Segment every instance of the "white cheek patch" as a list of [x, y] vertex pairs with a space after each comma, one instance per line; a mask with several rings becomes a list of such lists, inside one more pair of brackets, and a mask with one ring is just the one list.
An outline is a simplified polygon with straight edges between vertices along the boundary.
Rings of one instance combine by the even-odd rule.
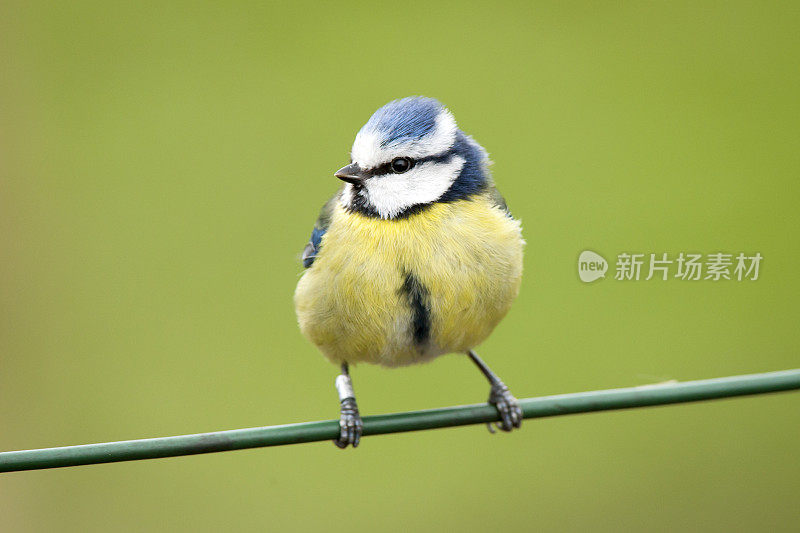
[[351, 183], [346, 183], [340, 197], [340, 202], [343, 207], [348, 207], [352, 204], [353, 200], [353, 187]]
[[452, 147], [456, 139], [457, 126], [454, 118], [449, 111], [444, 110], [436, 118], [436, 126], [432, 133], [420, 139], [397, 145], [391, 145], [381, 146], [381, 136], [379, 132], [361, 130], [357, 135], [351, 151], [352, 160], [362, 168], [369, 169], [401, 156], [417, 159], [442, 153]]
[[[364, 186], [368, 201], [383, 219], [393, 218], [414, 205], [430, 203], [436, 201], [447, 191], [458, 176], [465, 162], [464, 158], [454, 155], [448, 163], [429, 162], [420, 164], [404, 174], [390, 174], [374, 177], [365, 181]], [[347, 188], [342, 197], [343, 201], [347, 192]]]

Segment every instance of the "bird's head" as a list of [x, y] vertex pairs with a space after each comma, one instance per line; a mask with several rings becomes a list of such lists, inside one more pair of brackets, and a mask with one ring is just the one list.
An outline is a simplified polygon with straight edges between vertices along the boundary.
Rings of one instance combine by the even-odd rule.
[[336, 172], [335, 176], [347, 183], [340, 198], [344, 208], [367, 215], [387, 219], [400, 218], [416, 212], [435, 202], [449, 202], [470, 197], [484, 189], [491, 180], [488, 168], [489, 161], [485, 150], [471, 138], [458, 129], [453, 115], [436, 99], [421, 97], [409, 97], [390, 102], [376, 111], [357, 134], [351, 152], [351, 163]]

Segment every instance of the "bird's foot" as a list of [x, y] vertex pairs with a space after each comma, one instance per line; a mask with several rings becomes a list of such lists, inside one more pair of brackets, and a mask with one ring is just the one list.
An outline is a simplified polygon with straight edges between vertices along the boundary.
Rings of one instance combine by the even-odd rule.
[[[507, 386], [503, 382], [499, 381], [492, 384], [488, 401], [492, 405], [496, 407], [501, 417], [501, 421], [495, 424], [499, 430], [508, 432], [515, 428], [520, 428], [523, 418], [523, 414], [516, 398], [510, 392]], [[491, 433], [495, 432], [491, 423], [487, 423], [487, 427]]]
[[339, 448], [345, 448], [351, 444], [354, 448], [358, 446], [363, 430], [363, 425], [355, 399], [351, 397], [341, 400], [340, 431], [340, 437], [332, 442]]

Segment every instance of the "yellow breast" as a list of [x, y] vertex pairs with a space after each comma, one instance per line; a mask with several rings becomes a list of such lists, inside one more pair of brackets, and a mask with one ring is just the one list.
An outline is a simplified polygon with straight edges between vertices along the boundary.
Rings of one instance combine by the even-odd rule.
[[[295, 305], [301, 330], [333, 362], [369, 362], [392, 366], [411, 364], [445, 353], [467, 351], [483, 341], [507, 312], [519, 289], [522, 271], [522, 240], [519, 222], [512, 219], [484, 196], [450, 203], [438, 203], [418, 214], [399, 220], [382, 220], [348, 212], [337, 204], [328, 230], [322, 238], [321, 250], [313, 265], [302, 276], [295, 293]], [[409, 297], [409, 279], [414, 282], [416, 299]], [[422, 340], [419, 330], [422, 324], [427, 329]], [[420, 323], [421, 314], [427, 314], [428, 323]]]

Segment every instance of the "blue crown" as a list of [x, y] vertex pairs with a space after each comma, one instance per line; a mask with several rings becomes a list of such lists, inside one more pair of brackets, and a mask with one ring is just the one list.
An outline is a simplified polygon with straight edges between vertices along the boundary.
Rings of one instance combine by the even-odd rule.
[[419, 140], [433, 132], [436, 126], [436, 119], [439, 114], [446, 111], [445, 107], [436, 99], [419, 96], [412, 96], [390, 102], [376, 111], [362, 128], [363, 132], [373, 132], [379, 135], [381, 146], [396, 145]]

